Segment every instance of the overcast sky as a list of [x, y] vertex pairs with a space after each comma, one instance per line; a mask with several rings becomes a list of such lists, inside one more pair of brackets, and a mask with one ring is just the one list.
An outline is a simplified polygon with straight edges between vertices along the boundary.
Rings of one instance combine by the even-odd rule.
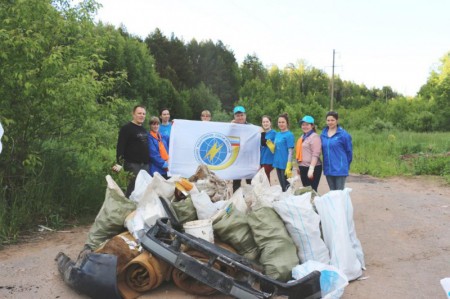
[[425, 84], [432, 68], [436, 67], [443, 56], [450, 51], [450, 0], [380, 0], [374, 1], [350, 0], [204, 0], [98, 0], [103, 6], [99, 11], [97, 20], [118, 26], [123, 24], [129, 33], [145, 38], [158, 27], [168, 38], [173, 34], [187, 42], [194, 38], [198, 41], [211, 39], [215, 42], [220, 40], [233, 51], [238, 62], [241, 63], [247, 54], [256, 54], [266, 67], [274, 64], [282, 68], [288, 64], [304, 60], [310, 65], [323, 70], [331, 75], [333, 54], [333, 48], [336, 52], [335, 63], [335, 74], [346, 80], [365, 85], [370, 88], [375, 87], [391, 86], [395, 91], [412, 96]]

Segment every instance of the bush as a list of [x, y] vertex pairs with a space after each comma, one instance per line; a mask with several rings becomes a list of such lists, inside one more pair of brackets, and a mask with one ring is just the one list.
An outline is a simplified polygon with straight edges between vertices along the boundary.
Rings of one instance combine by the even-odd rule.
[[446, 176], [450, 175], [450, 156], [444, 157], [434, 157], [420, 156], [419, 158], [415, 159], [413, 163], [414, 169], [414, 174], [419, 175], [431, 175]]
[[388, 121], [384, 121], [377, 117], [373, 123], [369, 126], [369, 130], [374, 133], [380, 132], [383, 131], [389, 131], [393, 129], [394, 127], [392, 123]]

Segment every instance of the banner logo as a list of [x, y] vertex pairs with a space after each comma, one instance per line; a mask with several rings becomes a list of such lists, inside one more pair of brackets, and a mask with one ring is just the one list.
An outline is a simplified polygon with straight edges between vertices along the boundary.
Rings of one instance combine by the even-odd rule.
[[195, 146], [195, 155], [197, 162], [207, 165], [210, 170], [220, 170], [225, 169], [232, 165], [238, 156], [240, 145], [240, 137], [226, 136], [220, 133], [208, 133], [199, 138]]

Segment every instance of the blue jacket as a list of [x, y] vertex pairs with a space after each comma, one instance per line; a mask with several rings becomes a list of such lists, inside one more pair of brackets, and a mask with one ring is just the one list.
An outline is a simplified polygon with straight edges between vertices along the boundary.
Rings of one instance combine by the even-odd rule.
[[[156, 172], [160, 173], [161, 175], [165, 175], [168, 173], [167, 172], [163, 167], [165, 163], [167, 164], [161, 157], [159, 150], [159, 144], [158, 140], [153, 137], [149, 132], [148, 134], [148, 138], [150, 157], [150, 164], [149, 171], [152, 176]], [[169, 137], [166, 135], [161, 135], [162, 137], [162, 141], [167, 151], [168, 153], [169, 151], [169, 146], [168, 148], [169, 141]]]
[[328, 137], [328, 127], [325, 128], [320, 135], [322, 143], [323, 163], [324, 176], [348, 176], [353, 154], [352, 151], [352, 139], [350, 135], [342, 128], [339, 125], [336, 132], [332, 137]]
[[260, 154], [260, 163], [261, 165], [265, 164], [272, 165], [273, 161], [274, 155], [270, 150], [267, 145], [265, 145], [266, 139], [267, 140], [271, 140], [273, 143], [275, 140], [276, 131], [272, 130], [269, 131], [265, 133], [265, 140], [261, 141], [264, 145], [261, 145]]

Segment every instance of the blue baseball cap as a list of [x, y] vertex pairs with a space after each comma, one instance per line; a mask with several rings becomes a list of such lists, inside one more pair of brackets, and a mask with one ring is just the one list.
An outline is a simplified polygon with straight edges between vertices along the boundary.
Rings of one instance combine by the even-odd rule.
[[246, 111], [244, 107], [242, 106], [236, 106], [233, 111], [234, 114], [239, 113], [245, 113]]
[[305, 116], [301, 119], [299, 123], [300, 125], [304, 122], [311, 124], [314, 124], [314, 118], [311, 116], [307, 115]]

